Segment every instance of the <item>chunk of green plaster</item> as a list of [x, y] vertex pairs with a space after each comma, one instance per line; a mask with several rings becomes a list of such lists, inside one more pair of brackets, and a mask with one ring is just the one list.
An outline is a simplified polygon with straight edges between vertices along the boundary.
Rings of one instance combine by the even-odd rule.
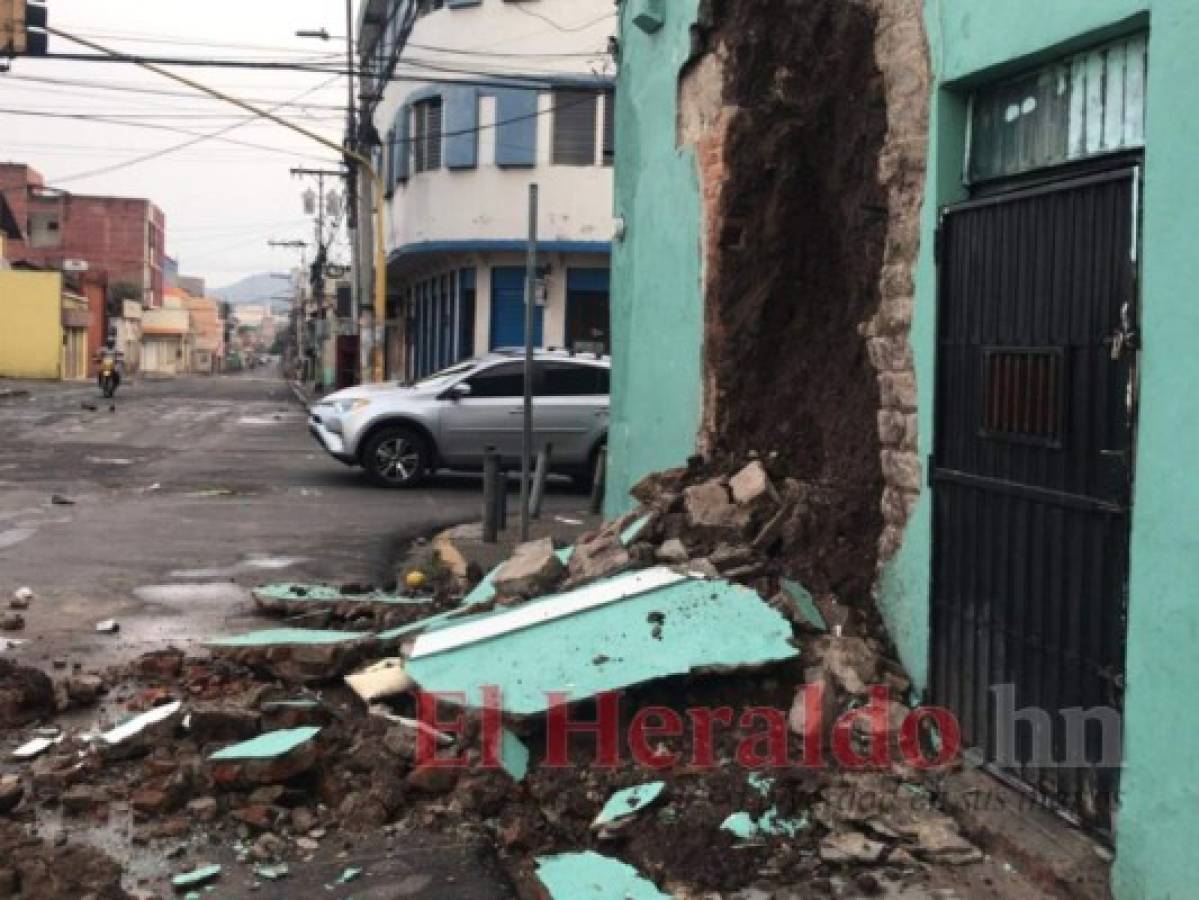
[[313, 629], [291, 628], [261, 630], [244, 634], [215, 639], [205, 642], [205, 646], [218, 647], [247, 647], [298, 644], [316, 645], [342, 643], [350, 643], [372, 637], [369, 632], [325, 631]]
[[633, 522], [623, 530], [620, 536], [620, 541], [623, 547], [627, 547], [634, 543], [653, 518], [653, 514], [647, 514], [642, 516]]
[[277, 881], [286, 877], [289, 873], [289, 867], [285, 862], [275, 865], [255, 867], [254, 872], [256, 876], [262, 879], [272, 881]]
[[589, 851], [537, 858], [537, 874], [552, 900], [669, 900], [669, 895], [659, 891], [653, 883], [643, 877], [631, 866], [618, 860]]
[[222, 871], [221, 865], [217, 864], [203, 867], [175, 876], [171, 880], [172, 886], [177, 889], [181, 889], [198, 886], [217, 877]]
[[612, 794], [593, 822], [593, 827], [601, 827], [625, 819], [638, 813], [649, 806], [660, 797], [665, 787], [665, 782], [655, 781], [620, 790]]
[[762, 835], [776, 837], [782, 836], [792, 837], [807, 828], [809, 824], [807, 817], [787, 818], [780, 817], [777, 808], [772, 807], [756, 819], [746, 812], [736, 812], [726, 818], [719, 828], [743, 840], [751, 839]]
[[828, 631], [828, 626], [826, 620], [816, 605], [810, 592], [801, 584], [795, 580], [783, 578], [780, 582], [781, 587], [793, 601], [799, 614], [812, 626], [821, 631]]
[[313, 725], [296, 728], [269, 732], [248, 741], [233, 745], [216, 752], [208, 758], [214, 761], [246, 760], [253, 759], [267, 759], [282, 756], [314, 738], [321, 729]]
[[[547, 692], [560, 692], [575, 700], [698, 669], [752, 667], [793, 658], [798, 652], [789, 642], [792, 627], [751, 590], [726, 582], [687, 579], [608, 604], [468, 645], [409, 660], [407, 670], [425, 692], [466, 692], [468, 706], [482, 703], [481, 687], [494, 684], [501, 689], [503, 710], [515, 715], [539, 715], [551, 705]], [[528, 604], [560, 602], [565, 595]]]
[[502, 730], [501, 745], [501, 764], [507, 773], [516, 781], [523, 781], [528, 771], [530, 755], [527, 746], [514, 734], [506, 728]]

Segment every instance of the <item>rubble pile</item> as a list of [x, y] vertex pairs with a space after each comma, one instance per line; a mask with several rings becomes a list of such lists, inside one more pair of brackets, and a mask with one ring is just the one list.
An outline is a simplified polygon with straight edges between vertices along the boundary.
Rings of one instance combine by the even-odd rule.
[[[212, 641], [208, 657], [164, 648], [112, 673], [72, 673], [57, 686], [46, 675], [0, 661], [0, 725], [21, 729], [67, 708], [99, 704], [95, 729], [39, 732], [17, 772], [0, 772], [0, 816], [33, 825], [49, 810], [72, 822], [103, 822], [127, 808], [134, 843], [166, 847], [191, 838], [172, 863], [179, 879], [215, 878], [210, 844], [228, 845], [259, 880], [286, 877], [289, 867], [309, 861], [329, 837], [391, 828], [490, 838], [524, 896], [566, 897], [550, 886], [587, 869], [685, 896], [802, 884], [814, 893], [867, 895], [928, 880], [936, 868], [971, 863], [982, 856], [938, 805], [937, 773], [912, 764], [912, 746], [934, 758], [939, 734], [908, 707], [910, 684], [863, 610], [826, 593], [813, 598], [789, 573], [773, 550], [803, 531], [813, 510], [810, 491], [796, 481], [775, 482], [757, 459], [722, 475], [700, 462], [648, 477], [633, 492], [641, 507], [564, 549], [546, 540], [527, 544], [464, 596], [419, 598], [282, 585], [260, 589], [264, 614], [293, 615], [307, 603], [320, 606], [321, 629], [278, 629]], [[564, 709], [574, 723], [615, 716], [611, 746], [593, 734], [571, 734], [567, 759], [552, 758], [551, 734]], [[357, 619], [360, 603], [401, 608], [404, 623], [382, 632], [379, 610]], [[503, 705], [489, 711], [479, 691], [491, 684], [503, 691]]]

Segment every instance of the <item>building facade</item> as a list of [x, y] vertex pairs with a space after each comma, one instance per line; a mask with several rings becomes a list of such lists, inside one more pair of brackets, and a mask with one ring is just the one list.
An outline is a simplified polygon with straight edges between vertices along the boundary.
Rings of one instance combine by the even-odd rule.
[[[538, 278], [535, 329], [536, 344], [606, 352], [609, 344], [609, 262], [612, 222], [613, 95], [608, 40], [616, 24], [609, 0], [546, 0], [537, 12], [565, 26], [556, 30], [513, 3], [496, 0], [425, 2], [375, 0], [364, 5], [360, 41], [364, 67], [384, 74], [363, 84], [364, 114], [382, 141], [375, 155], [386, 186], [389, 300], [385, 326], [386, 358], [393, 377], [420, 377], [461, 359], [499, 347], [522, 345], [530, 184], [540, 186]], [[487, 51], [471, 52], [480, 34], [488, 35]]]
[[[816, 1], [782, 14], [778, 3], [627, 0], [622, 5], [616, 208], [626, 227], [614, 250], [614, 361], [608, 511], [628, 509], [628, 488], [647, 471], [680, 463], [698, 450], [717, 456], [755, 451], [785, 476], [820, 485], [840, 544], [799, 555], [801, 580], [850, 604], [876, 604], [920, 695], [956, 714], [967, 744], [982, 749], [994, 770], [1056, 804], [1114, 850], [1111, 887], [1118, 898], [1187, 896], [1196, 818], [1185, 751], [1199, 740], [1199, 714], [1183, 695], [1199, 673], [1190, 638], [1199, 627], [1190, 523], [1199, 493], [1188, 467], [1199, 449], [1187, 349], [1199, 335], [1190, 295], [1199, 262], [1192, 250], [1199, 179], [1191, 159], [1199, 123], [1186, 110], [1199, 63], [1191, 48], [1199, 34], [1199, 7], [1184, 0], [1097, 0], [1092, 4]], [[1084, 758], [1041, 767], [1029, 753], [1035, 732], [1022, 732], [1017, 760], [998, 754], [994, 727], [1005, 686], [1016, 708], [1047, 716], [1051, 759], [1061, 761], [1063, 723], [1074, 713], [1116, 714], [1083, 729]], [[835, 571], [838, 555], [855, 560], [855, 570]]]
[[106, 276], [111, 287], [130, 286], [145, 307], [161, 307], [164, 293], [165, 227], [163, 212], [147, 199], [78, 195], [47, 188], [41, 174], [26, 165], [4, 163], [0, 165], [0, 188], [21, 231], [21, 239], [9, 241], [10, 259], [59, 270], [75, 262], [86, 263], [88, 271]]

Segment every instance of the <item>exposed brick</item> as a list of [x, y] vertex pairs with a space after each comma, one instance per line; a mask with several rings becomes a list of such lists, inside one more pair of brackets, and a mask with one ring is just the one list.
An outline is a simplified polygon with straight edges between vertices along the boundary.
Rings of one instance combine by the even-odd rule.
[[920, 491], [922, 476], [922, 468], [919, 457], [914, 453], [885, 449], [882, 453], [882, 467], [884, 478], [888, 484], [902, 489], [906, 491]]
[[880, 392], [880, 405], [885, 408], [915, 409], [917, 401], [917, 390], [915, 376], [913, 372], [884, 372], [878, 376]]
[[906, 336], [900, 335], [893, 335], [886, 337], [878, 337], [871, 339], [868, 343], [868, 352], [873, 366], [878, 372], [899, 371], [910, 371], [913, 366], [912, 350]]

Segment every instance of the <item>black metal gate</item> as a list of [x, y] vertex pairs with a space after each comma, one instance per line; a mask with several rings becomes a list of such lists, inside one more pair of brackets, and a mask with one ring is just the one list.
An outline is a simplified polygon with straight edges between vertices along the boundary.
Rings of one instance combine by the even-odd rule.
[[[1109, 830], [1116, 794], [1123, 687], [1135, 392], [1138, 168], [1127, 168], [965, 203], [944, 211], [939, 239], [940, 291], [938, 334], [936, 437], [932, 467], [934, 517], [932, 690], [935, 701], [958, 715], [965, 746], [982, 750], [995, 770], [1014, 776], [1097, 830]], [[1072, 733], [1080, 714], [1063, 711], [1108, 707], [1106, 730], [1101, 715]], [[1035, 709], [1048, 717], [1025, 711], [1018, 727], [1004, 711]]]

